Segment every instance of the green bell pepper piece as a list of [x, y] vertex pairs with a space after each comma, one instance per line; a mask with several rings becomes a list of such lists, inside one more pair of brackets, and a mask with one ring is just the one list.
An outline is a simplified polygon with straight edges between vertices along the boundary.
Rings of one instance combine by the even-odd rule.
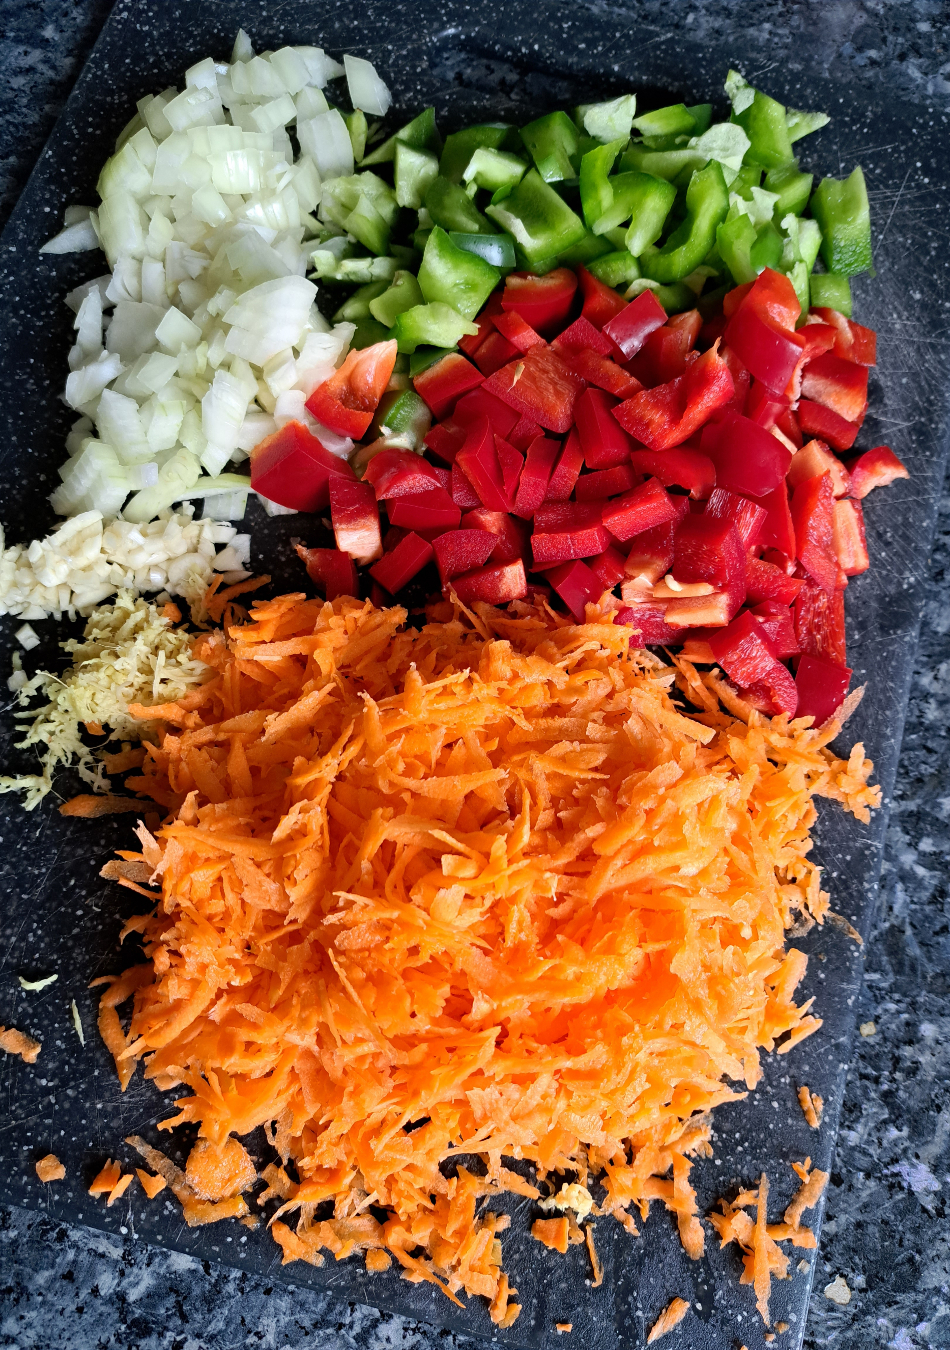
[[750, 218], [744, 214], [737, 214], [731, 219], [727, 219], [717, 227], [716, 240], [718, 251], [737, 285], [741, 285], [754, 280], [757, 274], [751, 262], [751, 251], [756, 241], [756, 230]]
[[641, 273], [638, 260], [625, 250], [611, 252], [593, 260], [587, 265], [589, 272], [607, 285], [615, 288], [629, 283], [640, 278]]
[[369, 250], [379, 256], [385, 255], [389, 252], [390, 238], [390, 227], [377, 209], [373, 199], [363, 194], [354, 210], [345, 219], [345, 229]]
[[770, 221], [757, 231], [755, 242], [750, 251], [750, 260], [756, 276], [767, 267], [779, 271], [782, 262], [783, 250], [783, 238], [774, 225]]
[[619, 246], [617, 241], [604, 236], [597, 236], [591, 231], [587, 231], [582, 239], [559, 255], [556, 265], [573, 266], [580, 265], [589, 266], [590, 262], [601, 257], [623, 245], [623, 231], [620, 231]]
[[434, 223], [451, 232], [490, 234], [494, 232], [486, 219], [469, 198], [463, 188], [452, 183], [441, 174], [433, 180], [425, 195], [425, 207], [429, 212]]
[[474, 153], [463, 174], [463, 180], [471, 188], [473, 184], [477, 188], [485, 189], [493, 193], [502, 188], [514, 186], [523, 176], [527, 168], [526, 162], [521, 158], [507, 152], [487, 147], [479, 147]]
[[412, 388], [400, 390], [392, 390], [384, 394], [379, 404], [366, 439], [373, 440], [383, 437], [404, 437], [409, 443], [407, 448], [417, 452], [421, 450], [424, 438], [432, 425], [432, 414], [425, 402]]
[[516, 149], [519, 144], [516, 131], [509, 123], [488, 123], [469, 127], [447, 136], [440, 162], [440, 174], [452, 183], [460, 184], [465, 170], [476, 150], [482, 147], [496, 149], [508, 148]]
[[618, 175], [610, 180], [614, 198], [612, 206], [592, 227], [599, 236], [607, 233], [627, 220], [632, 222], [625, 234], [625, 247], [636, 257], [659, 238], [676, 196], [676, 191], [673, 185], [665, 180], [634, 170]]
[[575, 109], [574, 120], [579, 130], [583, 130], [587, 136], [598, 142], [607, 143], [619, 137], [625, 142], [629, 139], [632, 123], [636, 109], [636, 96], [631, 94], [601, 103], [582, 105]]
[[705, 169], [693, 171], [686, 195], [686, 218], [661, 248], [648, 251], [641, 255], [641, 267], [645, 276], [664, 283], [679, 281], [692, 272], [703, 260], [715, 243], [717, 226], [723, 221], [729, 208], [729, 200], [721, 165], [712, 160]]
[[778, 167], [792, 160], [791, 142], [786, 123], [786, 109], [782, 104], [755, 89], [752, 101], [740, 112], [733, 112], [731, 120], [741, 126], [748, 136], [751, 143], [745, 157], [745, 162], [768, 169]]
[[852, 298], [849, 277], [829, 272], [829, 273], [813, 273], [810, 278], [810, 303], [812, 307], [824, 307], [834, 309], [850, 319], [852, 311]]
[[441, 139], [436, 127], [434, 107], [429, 107], [384, 142], [361, 161], [363, 166], [393, 162], [396, 144], [402, 143], [417, 149], [427, 149], [439, 154], [442, 148]]
[[632, 125], [645, 137], [663, 137], [687, 134], [691, 136], [697, 134], [695, 118], [685, 104], [679, 103], [645, 113], [634, 119]]
[[434, 152], [424, 149], [418, 149], [397, 141], [394, 154], [394, 174], [396, 199], [399, 206], [417, 210], [423, 206], [426, 192], [438, 175], [438, 157]]
[[[751, 188], [760, 186], [763, 172], [759, 166], [743, 165], [738, 171], [731, 184], [729, 184], [730, 192], [751, 201]], [[771, 191], [778, 191], [774, 187]]]
[[679, 150], [661, 151], [652, 151], [641, 145], [631, 145], [623, 155], [619, 166], [622, 171], [637, 170], [668, 181], [675, 181], [684, 171], [688, 173], [701, 168], [707, 163], [707, 156], [700, 151], [687, 147]]
[[390, 334], [398, 341], [398, 351], [413, 354], [420, 345], [454, 348], [462, 336], [478, 334], [478, 326], [464, 319], [452, 306], [439, 302], [412, 307], [398, 316]]
[[418, 284], [426, 301], [430, 304], [440, 302], [451, 306], [465, 319], [473, 319], [501, 280], [501, 272], [483, 258], [456, 246], [442, 228], [435, 225], [427, 243], [418, 276]]
[[367, 316], [357, 321], [356, 329], [349, 345], [354, 349], [362, 349], [387, 340], [390, 336], [389, 330], [372, 317]]
[[384, 290], [369, 298], [369, 314], [388, 329], [392, 326], [399, 314], [410, 308], [424, 303], [424, 297], [416, 277], [410, 272], [398, 269], [392, 283]]
[[699, 136], [705, 133], [709, 128], [712, 116], [712, 103], [704, 103], [703, 104], [687, 106], [687, 110], [694, 119], [695, 123], [695, 130], [693, 134]]
[[625, 292], [625, 297], [630, 300], [643, 293], [644, 290], [650, 290], [669, 314], [696, 308], [698, 303], [696, 293], [681, 281], [670, 285], [659, 285], [645, 279], [633, 282]]
[[491, 235], [455, 232], [450, 232], [449, 237], [455, 246], [484, 259], [494, 267], [502, 271], [511, 270], [516, 266], [515, 248], [511, 237], [506, 234], [495, 234]]
[[424, 252], [425, 247], [432, 230], [432, 226], [417, 228], [412, 235], [413, 246], [420, 254]]
[[829, 115], [823, 112], [810, 112], [788, 108], [786, 112], [786, 123], [789, 139], [792, 143], [828, 124], [830, 120]]
[[450, 349], [434, 347], [421, 347], [408, 357], [409, 371], [410, 376], [414, 378], [439, 361], [445, 356], [451, 354]]
[[778, 200], [775, 205], [775, 218], [781, 220], [790, 212], [797, 216], [801, 215], [807, 205], [811, 192], [813, 181], [813, 175], [801, 172], [797, 160], [793, 160], [790, 164], [768, 171], [765, 178], [765, 189], [778, 195]]
[[613, 204], [614, 194], [609, 175], [617, 156], [624, 147], [625, 141], [618, 139], [588, 151], [581, 159], [579, 173], [579, 187], [583, 216], [588, 227], [592, 227]]
[[572, 160], [579, 147], [579, 134], [576, 126], [564, 111], [558, 110], [535, 120], [521, 130], [522, 140], [531, 154], [538, 172], [545, 182], [556, 182], [571, 179], [576, 175]]
[[365, 114], [358, 109], [351, 113], [343, 115], [350, 137], [354, 159], [358, 164], [362, 161], [365, 151], [368, 128]]
[[322, 218], [347, 229], [346, 218], [357, 206], [361, 197], [367, 197], [389, 226], [394, 225], [400, 211], [393, 188], [372, 172], [361, 173], [329, 180], [323, 184], [320, 210]]
[[328, 250], [316, 249], [311, 256], [313, 267], [311, 277], [320, 280], [358, 285], [363, 285], [373, 281], [385, 279], [388, 285], [393, 278], [397, 269], [396, 259], [392, 257], [340, 257]]
[[525, 176], [504, 201], [486, 208], [486, 214], [512, 235], [531, 268], [541, 261], [557, 257], [582, 240], [586, 233], [584, 223], [533, 168]]
[[813, 193], [811, 201], [812, 215], [818, 223], [822, 234], [821, 252], [828, 271], [849, 277], [865, 271], [873, 271], [870, 226], [870, 211], [864, 175], [858, 166], [846, 180], [823, 179]]
[[368, 317], [379, 317], [371, 314], [370, 303], [390, 288], [390, 282], [385, 279], [379, 279], [362, 286], [349, 297], [333, 316], [333, 323], [344, 321], [355, 322]]

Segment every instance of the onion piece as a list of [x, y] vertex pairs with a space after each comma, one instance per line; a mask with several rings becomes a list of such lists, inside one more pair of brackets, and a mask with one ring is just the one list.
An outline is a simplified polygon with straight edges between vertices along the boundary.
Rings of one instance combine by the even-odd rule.
[[386, 84], [379, 76], [373, 64], [365, 59], [346, 54], [344, 58], [344, 66], [350, 98], [354, 108], [376, 116], [385, 116], [392, 104], [392, 97]]

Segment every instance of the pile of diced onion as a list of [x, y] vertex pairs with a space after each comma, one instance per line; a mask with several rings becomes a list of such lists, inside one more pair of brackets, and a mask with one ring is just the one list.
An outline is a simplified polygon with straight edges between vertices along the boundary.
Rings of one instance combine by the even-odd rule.
[[[315, 304], [317, 287], [305, 277], [323, 181], [353, 172], [353, 152], [345, 120], [321, 92], [329, 80], [345, 75], [352, 106], [377, 117], [389, 110], [389, 93], [370, 63], [347, 55], [343, 67], [315, 47], [296, 46], [257, 56], [242, 30], [228, 65], [207, 58], [187, 70], [183, 92], [172, 88], [143, 100], [98, 179], [99, 209], [70, 207], [63, 230], [43, 247], [48, 254], [103, 248], [111, 270], [66, 296], [77, 318], [64, 399], [77, 413], [51, 502], [57, 514], [83, 520], [80, 530], [61, 529], [44, 540], [7, 549], [0, 557], [0, 612], [31, 618], [85, 611], [120, 586], [188, 595], [203, 571], [242, 572], [248, 555], [213, 562], [210, 541], [233, 550], [235, 529], [219, 523], [242, 519], [251, 482], [240, 466], [256, 443], [292, 419], [308, 424], [328, 450], [345, 457], [353, 444], [313, 422], [303, 401], [342, 362], [354, 330], [351, 324], [328, 325]], [[202, 498], [209, 521], [193, 521], [194, 503]], [[286, 509], [264, 502], [272, 515]], [[287, 133], [292, 123], [299, 154]], [[180, 501], [186, 514], [171, 514]]]

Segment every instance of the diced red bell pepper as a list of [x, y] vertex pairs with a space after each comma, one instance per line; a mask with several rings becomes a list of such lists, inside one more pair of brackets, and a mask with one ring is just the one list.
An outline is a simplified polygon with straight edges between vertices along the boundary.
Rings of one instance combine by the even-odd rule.
[[439, 458], [447, 464], [453, 464], [458, 451], [464, 443], [466, 434], [465, 429], [451, 422], [435, 423], [424, 438], [424, 444]]
[[612, 318], [623, 311], [627, 305], [626, 300], [615, 291], [595, 277], [585, 267], [577, 266], [576, 271], [583, 295], [582, 316], [600, 330]]
[[453, 413], [453, 422], [467, 429], [483, 418], [487, 418], [492, 431], [504, 437], [508, 436], [519, 420], [519, 415], [512, 407], [491, 392], [486, 381], [482, 386], [464, 395], [457, 403]]
[[379, 511], [373, 485], [334, 475], [329, 482], [331, 519], [336, 546], [339, 550], [350, 555], [359, 564], [366, 565], [382, 555], [382, 544]]
[[773, 548], [790, 560], [796, 558], [796, 540], [794, 526], [791, 514], [787, 486], [782, 482], [774, 491], [761, 499], [761, 505], [766, 509], [768, 516], [761, 533], [758, 543], [764, 548]]
[[832, 409], [849, 422], [860, 422], [867, 408], [868, 368], [851, 361], [844, 360], [832, 353], [826, 353], [810, 361], [803, 371], [801, 392], [804, 397]]
[[518, 359], [496, 372], [486, 381], [485, 388], [521, 415], [530, 417], [542, 427], [560, 433], [568, 432], [573, 422], [574, 405], [584, 386], [584, 382], [570, 370], [556, 350], [547, 346], [533, 348]]
[[694, 500], [703, 500], [708, 497], [716, 481], [715, 467], [709, 457], [697, 451], [682, 446], [674, 449], [658, 452], [643, 450], [633, 450], [630, 457], [632, 466], [639, 472], [656, 477], [665, 487], [676, 486], [685, 488]]
[[829, 591], [836, 589], [838, 578], [838, 566], [833, 547], [833, 513], [834, 499], [830, 475], [824, 474], [804, 481], [794, 490], [790, 508], [795, 531], [797, 556], [807, 574], [820, 586]]
[[782, 483], [792, 461], [792, 455], [774, 436], [746, 417], [728, 413], [719, 421], [710, 423], [704, 428], [701, 441], [702, 453], [709, 456], [715, 465], [717, 486], [760, 499], [766, 496]]
[[551, 475], [547, 490], [546, 500], [554, 502], [567, 501], [574, 489], [584, 461], [579, 437], [576, 429], [572, 429], [564, 444]]
[[457, 461], [452, 468], [452, 477], [450, 489], [450, 495], [457, 506], [463, 511], [468, 511], [483, 506], [480, 497], [466, 474]]
[[780, 393], [785, 390], [796, 369], [804, 348], [804, 339], [798, 334], [777, 324], [762, 311], [748, 304], [748, 296], [727, 325], [723, 339], [755, 377], [760, 380], [770, 389]]
[[827, 446], [819, 440], [813, 438], [794, 455], [787, 476], [789, 488], [794, 489], [810, 478], [829, 473], [831, 479], [833, 494], [836, 498], [849, 495], [851, 490], [850, 476], [841, 461], [829, 451]]
[[850, 478], [850, 495], [861, 500], [874, 488], [888, 485], [897, 479], [909, 479], [909, 471], [888, 446], [883, 445], [874, 448], [848, 462]]
[[642, 391], [619, 405], [613, 413], [624, 429], [652, 450], [665, 450], [682, 444], [709, 419], [712, 413], [729, 402], [735, 392], [728, 365], [720, 358], [716, 344], [691, 364], [684, 375], [668, 384]]
[[798, 688], [791, 673], [781, 661], [776, 661], [767, 678], [755, 685], [739, 687], [739, 696], [758, 710], [770, 716], [785, 714], [790, 718], [795, 717], [798, 707]]
[[585, 620], [587, 603], [596, 603], [608, 586], [603, 584], [590, 566], [579, 560], [564, 563], [546, 572], [546, 578], [565, 604], [573, 616], [579, 623]]
[[442, 488], [434, 488], [411, 496], [398, 498], [390, 502], [387, 508], [390, 522], [410, 530], [432, 529], [449, 530], [457, 527], [461, 517], [460, 509]]
[[790, 445], [796, 449], [800, 449], [803, 443], [803, 438], [800, 426], [795, 412], [790, 407], [782, 410], [777, 417], [775, 425]]
[[579, 435], [586, 466], [591, 469], [607, 469], [628, 460], [632, 446], [631, 440], [611, 412], [618, 405], [603, 391], [597, 388], [587, 388], [577, 399], [574, 409], [575, 424]]
[[331, 477], [339, 476], [355, 482], [355, 474], [348, 462], [330, 453], [314, 435], [301, 422], [291, 421], [259, 443], [251, 453], [251, 482], [253, 490], [277, 504], [299, 511], [311, 513], [324, 509], [329, 505], [329, 485]]
[[395, 449], [387, 449], [381, 451], [370, 460], [363, 475], [363, 481], [373, 486], [378, 501], [413, 494], [439, 484], [438, 476], [434, 468], [418, 455], [410, 451]]
[[759, 380], [754, 380], [750, 385], [745, 412], [746, 417], [764, 429], [769, 430], [777, 424], [778, 416], [791, 405], [785, 394], [773, 392]]
[[650, 334], [637, 355], [629, 362], [628, 370], [648, 388], [671, 382], [685, 373], [688, 357], [695, 345], [702, 325], [702, 320], [698, 310], [693, 309], [670, 317], [664, 325]]
[[797, 418], [803, 434], [811, 438], [818, 438], [837, 450], [847, 450], [852, 446], [856, 438], [859, 427], [856, 423], [849, 422], [832, 409], [821, 404], [802, 398], [797, 406]]
[[683, 519], [677, 527], [674, 540], [673, 574], [678, 582], [708, 582], [728, 594], [731, 611], [730, 618], [736, 613], [745, 597], [745, 552], [735, 526], [730, 520], [702, 515], [691, 515]]
[[504, 311], [500, 314], [493, 317], [493, 323], [499, 334], [518, 352], [524, 352], [537, 345], [544, 345], [545, 339], [516, 311]]
[[833, 533], [833, 548], [840, 567], [848, 577], [855, 576], [869, 570], [869, 560], [862, 507], [859, 502], [843, 498], [834, 502]]
[[530, 445], [535, 439], [543, 434], [539, 425], [528, 418], [521, 417], [505, 438], [517, 449], [523, 453], [527, 451]]
[[643, 388], [640, 381], [626, 371], [612, 359], [589, 349], [575, 350], [562, 353], [565, 361], [573, 372], [588, 383], [622, 400], [631, 398]]
[[469, 512], [462, 518], [461, 525], [463, 529], [476, 529], [491, 535], [494, 541], [488, 561], [499, 564], [511, 562], [519, 558], [527, 562], [530, 558], [529, 541], [529, 528], [526, 522], [516, 519], [507, 513], [490, 511], [486, 508], [478, 508]]
[[734, 683], [747, 686], [755, 685], [769, 675], [778, 657], [763, 626], [755, 616], [746, 611], [720, 630], [712, 630], [706, 637], [715, 659]]
[[445, 356], [427, 369], [414, 377], [413, 382], [415, 390], [428, 405], [436, 419], [443, 419], [460, 397], [482, 384], [485, 375], [457, 351]]
[[838, 712], [847, 694], [853, 670], [841, 664], [813, 655], [804, 655], [798, 660], [795, 680], [798, 691], [798, 701], [797, 716], [802, 717], [812, 716], [815, 727], [820, 727]]
[[727, 366], [733, 379], [734, 391], [732, 398], [727, 402], [717, 416], [728, 410], [740, 414], [747, 414], [747, 406], [752, 379], [751, 374], [732, 349], [723, 343], [719, 349], [720, 356]]
[[496, 290], [490, 295], [488, 300], [474, 320], [479, 332], [475, 334], [467, 334], [459, 340], [458, 345], [461, 350], [471, 357], [493, 328], [493, 320], [494, 316], [502, 313], [502, 295], [501, 290]]
[[518, 355], [520, 348], [510, 343], [500, 332], [492, 331], [473, 353], [472, 358], [484, 377], [488, 377]]
[[356, 564], [350, 555], [336, 549], [309, 549], [298, 543], [295, 547], [299, 557], [304, 562], [309, 579], [323, 591], [326, 599], [330, 602], [342, 595], [359, 596], [359, 586]]
[[575, 486], [576, 501], [604, 500], [630, 490], [641, 480], [629, 463], [623, 463], [608, 469], [580, 476]]
[[305, 405], [314, 418], [324, 426], [342, 436], [359, 439], [368, 429], [377, 406], [391, 378], [397, 354], [396, 340], [386, 340], [361, 349], [351, 350], [338, 370], [314, 390]]
[[763, 559], [747, 557], [746, 568], [746, 588], [748, 601], [753, 604], [775, 601], [787, 607], [792, 604], [805, 583], [803, 579], [789, 576], [780, 568]]
[[437, 478], [438, 485], [451, 495], [452, 475], [452, 471], [448, 468], [433, 465], [432, 469]]
[[818, 307], [810, 311], [812, 315], [818, 316], [823, 323], [832, 327], [835, 332], [834, 352], [838, 356], [865, 366], [874, 366], [876, 362], [876, 335], [874, 331], [848, 319], [837, 311], [823, 307]]
[[806, 343], [803, 354], [806, 362], [810, 361], [834, 348], [836, 341], [836, 331], [831, 325], [812, 320], [810, 316], [802, 328], [798, 330], [804, 338]]
[[666, 645], [679, 643], [683, 636], [683, 629], [667, 624], [665, 620], [666, 605], [661, 602], [646, 602], [619, 609], [615, 617], [615, 623], [628, 626], [634, 630], [638, 641], [631, 640], [631, 645]]
[[627, 359], [635, 356], [651, 333], [665, 323], [667, 318], [666, 312], [651, 290], [645, 290], [603, 325], [603, 331]]
[[384, 587], [375, 581], [371, 582], [369, 598], [371, 603], [378, 609], [384, 609], [389, 607], [391, 597]]
[[483, 505], [492, 510], [507, 511], [510, 507], [510, 499], [505, 486], [504, 477], [497, 451], [495, 438], [487, 419], [483, 417], [472, 423], [464, 445], [457, 455], [455, 464], [468, 478]]
[[525, 461], [524, 457], [516, 448], [503, 438], [495, 434], [495, 446], [502, 475], [504, 486], [510, 509], [515, 499]]
[[611, 356], [616, 350], [614, 344], [587, 318], [582, 315], [553, 340], [552, 345], [563, 355], [569, 352], [589, 351], [607, 357]]
[[523, 598], [527, 593], [527, 580], [523, 562], [519, 559], [505, 564], [493, 564], [454, 578], [451, 584], [460, 601], [466, 605], [480, 601], [499, 606], [513, 600]]
[[665, 618], [667, 623], [683, 632], [683, 630], [699, 627], [723, 628], [727, 625], [737, 610], [738, 604], [728, 589], [714, 591], [708, 595], [680, 597], [666, 601]]
[[615, 545], [611, 545], [601, 554], [588, 560], [587, 565], [601, 584], [603, 590], [611, 590], [626, 577], [625, 567], [626, 557]]
[[792, 612], [788, 606], [774, 601], [769, 601], [754, 607], [751, 611], [759, 621], [779, 659], [785, 660], [800, 653], [800, 648], [794, 628]]
[[793, 330], [801, 314], [801, 305], [789, 276], [766, 267], [759, 275], [741, 301], [739, 307], [756, 309], [776, 324], [788, 330]]
[[539, 435], [529, 445], [513, 508], [515, 514], [524, 519], [530, 519], [545, 500], [555, 461], [561, 449], [560, 442]]
[[678, 522], [670, 522], [647, 530], [632, 538], [625, 565], [625, 573], [628, 578], [644, 578], [653, 585], [669, 572], [673, 564], [675, 549], [675, 530]]
[[501, 301], [504, 311], [517, 313], [537, 332], [545, 336], [559, 330], [567, 320], [578, 283], [575, 274], [567, 268], [557, 268], [543, 276], [514, 271], [508, 275]]
[[487, 563], [495, 546], [495, 537], [482, 530], [461, 528], [438, 536], [432, 542], [432, 548], [443, 585], [453, 577], [483, 566]]
[[711, 346], [714, 341], [723, 337], [728, 320], [721, 307], [706, 317], [702, 325], [698, 342], [701, 349]]
[[602, 502], [565, 502], [544, 505], [535, 513], [532, 546], [535, 568], [544, 568], [579, 558], [588, 558], [603, 552], [611, 542], [611, 535], [602, 522]]
[[656, 478], [649, 479], [623, 496], [604, 504], [602, 517], [603, 523], [614, 537], [622, 541], [629, 540], [677, 519], [677, 513], [673, 500]]
[[793, 606], [793, 615], [796, 637], [802, 652], [821, 657], [843, 666], [846, 661], [846, 643], [843, 590], [828, 591], [806, 578]]
[[[760, 504], [727, 489], [717, 486], [710, 495], [705, 505], [704, 514], [730, 520], [735, 525], [743, 546], [747, 550], [755, 546], [759, 539], [767, 519], [767, 511]], [[605, 523], [610, 524], [605, 515]]]

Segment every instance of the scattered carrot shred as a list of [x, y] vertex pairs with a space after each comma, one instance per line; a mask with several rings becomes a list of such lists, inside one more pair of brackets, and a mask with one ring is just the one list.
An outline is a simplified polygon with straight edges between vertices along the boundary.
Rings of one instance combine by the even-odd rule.
[[134, 1173], [130, 1172], [121, 1176], [108, 1194], [107, 1207], [111, 1207], [114, 1202], [122, 1196], [134, 1180]]
[[603, 1282], [603, 1267], [595, 1247], [594, 1241], [593, 1226], [588, 1224], [585, 1229], [585, 1239], [591, 1263], [593, 1276], [592, 1287], [596, 1288], [601, 1286]]
[[89, 1195], [96, 1196], [102, 1194], [110, 1194], [118, 1183], [121, 1175], [121, 1168], [118, 1163], [108, 1160], [94, 1179], [89, 1188]]
[[[406, 627], [407, 612], [344, 598], [328, 603], [288, 595], [254, 604], [245, 620], [197, 637], [193, 651], [215, 674], [179, 701], [132, 711], [162, 731], [127, 788], [150, 796], [169, 816], [154, 834], [139, 826], [140, 853], [121, 854], [162, 884], [159, 904], [136, 922], [148, 961], [106, 985], [99, 1023], [125, 1088], [137, 1062], [162, 1090], [183, 1089], [163, 1129], [193, 1123], [207, 1146], [222, 1150], [262, 1124], [295, 1176], [264, 1176], [282, 1203], [269, 1228], [288, 1262], [387, 1250], [409, 1280], [487, 1299], [496, 1325], [509, 1327], [520, 1311], [502, 1268], [500, 1217], [476, 1206], [483, 1196], [540, 1191], [500, 1159], [523, 1158], [541, 1179], [566, 1173], [599, 1176], [606, 1196], [598, 1208], [637, 1233], [631, 1206], [644, 1218], [655, 1200], [673, 1213], [690, 1257], [704, 1251], [690, 1160], [710, 1153], [710, 1111], [758, 1084], [761, 1052], [784, 1051], [821, 1024], [795, 996], [808, 959], [784, 939], [797, 921], [821, 922], [829, 906], [809, 851], [816, 796], [833, 798], [864, 820], [879, 798], [861, 745], [844, 761], [827, 747], [841, 727], [765, 718], [746, 706], [724, 713], [713, 675], [629, 647], [629, 631], [591, 608], [581, 625], [538, 605], [434, 607], [421, 630]], [[181, 1200], [189, 1224], [248, 1214], [239, 1192], [209, 1200], [164, 1156], [141, 1139], [132, 1143]], [[463, 1153], [478, 1156], [481, 1173], [440, 1167]], [[243, 585], [211, 596], [207, 612], [222, 614]], [[583, 1242], [574, 1216], [545, 1223]], [[334, 1202], [332, 1219], [314, 1218], [323, 1201]], [[134, 1000], [127, 1031], [117, 1009]]]
[[69, 817], [94, 818], [106, 815], [143, 811], [145, 803], [134, 798], [122, 797], [109, 794], [79, 794], [59, 806], [59, 814]]
[[569, 1222], [567, 1215], [551, 1219], [539, 1219], [534, 1222], [531, 1229], [532, 1236], [545, 1246], [563, 1254], [568, 1250]]
[[39, 1179], [45, 1183], [63, 1179], [66, 1173], [65, 1165], [54, 1154], [50, 1153], [36, 1162], [36, 1172]]
[[683, 1319], [689, 1310], [690, 1304], [684, 1299], [678, 1297], [673, 1299], [654, 1324], [647, 1337], [647, 1344], [653, 1344], [677, 1326]]
[[824, 1104], [821, 1096], [811, 1092], [807, 1086], [803, 1085], [798, 1089], [798, 1099], [807, 1122], [811, 1128], [816, 1129], [820, 1127]]
[[31, 1064], [36, 1063], [42, 1044], [17, 1029], [0, 1026], [0, 1049], [7, 1053], [21, 1057], [26, 1063]]
[[167, 1183], [164, 1177], [154, 1175], [140, 1168], [136, 1168], [136, 1173], [146, 1194], [149, 1199], [153, 1199], [166, 1187]]
[[559, 1333], [570, 1333], [573, 1329], [573, 1322], [560, 1322], [555, 1324], [555, 1331]]
[[381, 1272], [390, 1268], [392, 1264], [392, 1259], [388, 1252], [380, 1248], [366, 1249], [365, 1260], [366, 1269], [372, 1272]]

